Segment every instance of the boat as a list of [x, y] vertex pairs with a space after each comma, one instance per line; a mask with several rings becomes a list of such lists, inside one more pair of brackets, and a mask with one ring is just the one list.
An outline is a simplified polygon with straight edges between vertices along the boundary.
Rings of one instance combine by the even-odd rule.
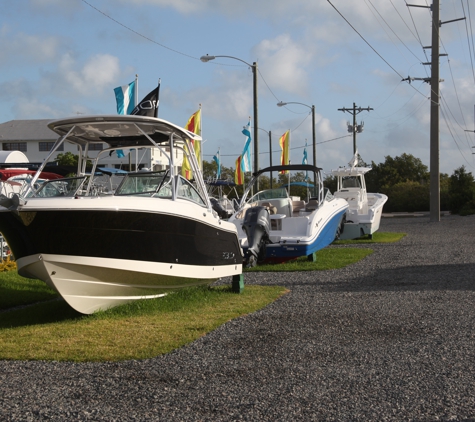
[[[11, 197], [14, 193], [19, 195], [36, 173], [36, 171], [25, 168], [13, 168], [0, 169], [0, 194], [4, 197]], [[42, 183], [46, 180], [57, 179], [63, 176], [50, 172], [42, 171], [39, 177], [36, 181], [37, 184]]]
[[[81, 313], [88, 314], [132, 301], [157, 297], [185, 287], [209, 284], [222, 277], [241, 275], [243, 256], [235, 226], [221, 219], [213, 209], [206, 188], [191, 142], [202, 138], [179, 126], [159, 118], [131, 115], [100, 115], [69, 118], [52, 121], [47, 126], [59, 136], [48, 156], [33, 178], [24, 194], [14, 195], [0, 207], [0, 231], [6, 239], [16, 259], [18, 272], [22, 276], [42, 280], [57, 291], [72, 308]], [[169, 162], [162, 170], [128, 172], [118, 187], [111, 192], [93, 186], [100, 160], [116, 149], [133, 149], [137, 152], [145, 148], [158, 148]], [[65, 141], [78, 146], [78, 170], [76, 176], [46, 181], [37, 187], [35, 184], [47, 162]], [[179, 149], [187, 155], [193, 171], [194, 181], [189, 181], [180, 175], [175, 158]], [[89, 147], [99, 143], [106, 147], [93, 159], [88, 156]], [[87, 162], [92, 160], [92, 171], [85, 172]]]
[[227, 219], [237, 210], [239, 202], [239, 196], [236, 189], [236, 185], [234, 181], [227, 179], [209, 178], [206, 182], [211, 200], [214, 208], [222, 218]]
[[387, 196], [381, 193], [367, 193], [365, 175], [372, 167], [341, 167], [335, 170], [332, 170], [332, 174], [337, 178], [337, 189], [334, 193], [335, 197], [341, 198], [347, 201], [350, 206], [346, 212], [343, 229], [340, 235], [340, 240], [355, 239], [364, 236], [373, 237], [373, 233], [379, 230], [383, 207], [388, 199]]
[[[237, 229], [240, 243], [245, 255], [244, 265], [251, 267], [264, 263], [279, 263], [295, 259], [302, 256], [306, 256], [310, 259], [314, 259], [314, 253], [330, 244], [337, 238], [342, 227], [342, 221], [349, 204], [344, 200], [333, 196], [328, 189], [324, 189], [321, 174], [321, 169], [312, 165], [302, 164], [290, 164], [268, 167], [255, 172], [240, 201], [239, 208], [228, 221], [234, 223]], [[305, 174], [313, 175], [314, 185], [307, 181], [298, 183], [308, 187], [305, 198], [290, 196], [290, 188], [286, 185], [275, 188], [262, 190], [258, 192], [248, 199], [249, 194], [259, 178], [272, 172], [291, 172], [289, 171], [305, 172]]]

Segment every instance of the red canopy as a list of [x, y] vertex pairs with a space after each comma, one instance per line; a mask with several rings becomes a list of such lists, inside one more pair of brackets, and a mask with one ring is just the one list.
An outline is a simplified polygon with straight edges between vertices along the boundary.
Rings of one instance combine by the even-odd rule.
[[[2, 180], [6, 180], [14, 176], [22, 175], [23, 174], [27, 174], [32, 176], [37, 173], [35, 172], [37, 171], [32, 170], [17, 168], [11, 168], [7, 169], [1, 169], [0, 172], [0, 179]], [[48, 180], [62, 178], [63, 176], [54, 173], [46, 172], [41, 172], [40, 177], [40, 178], [45, 179], [50, 179]]]

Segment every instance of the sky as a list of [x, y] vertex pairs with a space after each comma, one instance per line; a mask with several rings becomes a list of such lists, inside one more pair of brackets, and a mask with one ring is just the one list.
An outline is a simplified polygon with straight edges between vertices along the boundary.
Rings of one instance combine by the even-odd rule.
[[[291, 134], [291, 163], [301, 163], [306, 142], [309, 163], [313, 164], [311, 107], [315, 106], [316, 163], [327, 174], [334, 168], [348, 164], [353, 155], [353, 138], [346, 123], [353, 121], [353, 105], [363, 108], [355, 117], [364, 130], [356, 136], [357, 151], [366, 163], [382, 163], [386, 158], [412, 154], [430, 169], [430, 85], [419, 78], [430, 78], [431, 49], [431, 35], [432, 15], [428, 7], [409, 7], [404, 0], [164, 0], [0, 0], [0, 123], [18, 119], [55, 119], [77, 115], [117, 114], [113, 88], [131, 83], [138, 74], [139, 98], [143, 98], [160, 83], [159, 118], [184, 126], [191, 115], [202, 106], [203, 157], [209, 162], [219, 150], [222, 166], [233, 167], [244, 146], [245, 138], [241, 131], [250, 118], [253, 127], [253, 63], [257, 63], [258, 134], [259, 164], [261, 168], [269, 165], [271, 148], [273, 165], [280, 163], [279, 138], [289, 129]], [[463, 165], [475, 175], [475, 63], [475, 5], [468, 0], [440, 0], [440, 54], [440, 88], [440, 171], [449, 174]], [[199, 58], [206, 54], [223, 57], [204, 63]], [[409, 4], [428, 6], [430, 0], [410, 0]], [[294, 104], [278, 107], [280, 101]]]

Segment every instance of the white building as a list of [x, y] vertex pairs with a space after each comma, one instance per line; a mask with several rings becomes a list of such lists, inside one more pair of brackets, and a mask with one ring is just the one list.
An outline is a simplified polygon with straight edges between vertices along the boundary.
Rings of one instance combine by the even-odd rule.
[[[9, 156], [11, 161], [11, 157], [8, 152], [19, 151], [27, 157], [30, 163], [42, 163], [49, 153], [58, 137], [56, 133], [49, 129], [47, 125], [52, 119], [38, 119], [34, 120], [13, 120], [0, 124], [0, 151], [7, 152], [5, 156]], [[133, 169], [131, 170], [144, 168], [154, 170], [159, 170], [164, 169], [168, 161], [159, 149], [150, 149], [142, 150], [133, 150], [120, 159], [115, 152], [110, 157], [107, 153], [100, 161], [100, 166], [118, 168], [126, 170]], [[70, 152], [76, 155], [78, 154], [77, 146], [66, 141], [58, 150], [54, 156], [53, 159], [60, 153]], [[94, 145], [95, 150], [89, 150], [89, 157], [94, 158], [98, 156], [99, 151], [106, 147], [106, 144], [101, 145]], [[183, 159], [182, 152], [176, 149], [175, 163], [180, 167]]]

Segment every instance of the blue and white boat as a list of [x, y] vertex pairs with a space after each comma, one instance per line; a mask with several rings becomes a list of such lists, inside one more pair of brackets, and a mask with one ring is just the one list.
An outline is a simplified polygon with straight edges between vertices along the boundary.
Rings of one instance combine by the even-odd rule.
[[[321, 174], [321, 169], [311, 165], [298, 164], [274, 166], [262, 169], [255, 173], [240, 201], [239, 208], [228, 221], [234, 223], [237, 229], [240, 244], [245, 254], [245, 264], [249, 267], [254, 266], [259, 263], [274, 262], [283, 262], [303, 256], [312, 256], [317, 251], [329, 245], [338, 237], [342, 227], [342, 220], [349, 206], [347, 201], [333, 196], [328, 189], [324, 189]], [[259, 192], [247, 199], [256, 180], [262, 175], [282, 171], [299, 171], [315, 176], [309, 180], [316, 180], [316, 186], [308, 183], [307, 198], [291, 197], [287, 186], [264, 190]]]

